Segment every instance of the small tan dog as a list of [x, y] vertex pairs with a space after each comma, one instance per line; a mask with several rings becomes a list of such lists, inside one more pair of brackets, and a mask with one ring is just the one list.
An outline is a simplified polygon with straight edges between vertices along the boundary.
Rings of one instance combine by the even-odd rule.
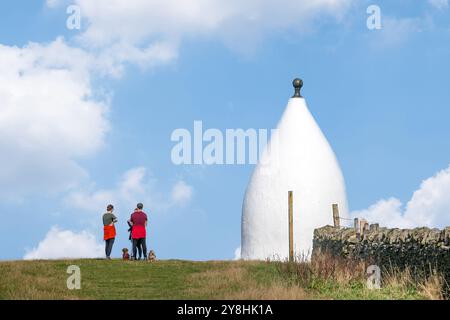
[[151, 262], [157, 261], [156, 260], [156, 256], [154, 250], [150, 250], [150, 251], [148, 255], [148, 261]]

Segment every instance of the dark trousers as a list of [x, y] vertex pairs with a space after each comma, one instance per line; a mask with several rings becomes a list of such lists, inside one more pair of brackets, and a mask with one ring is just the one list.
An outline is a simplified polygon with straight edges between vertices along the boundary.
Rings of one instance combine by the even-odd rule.
[[138, 239], [133, 239], [133, 256], [136, 260], [137, 256], [137, 251], [139, 251], [139, 260], [142, 256], [142, 252], [144, 256], [144, 258], [147, 258], [147, 251], [146, 242], [146, 238], [140, 238]]
[[107, 240], [105, 240], [105, 251], [106, 257], [110, 257], [110, 256], [113, 246], [115, 239], [116, 238], [111, 238]]

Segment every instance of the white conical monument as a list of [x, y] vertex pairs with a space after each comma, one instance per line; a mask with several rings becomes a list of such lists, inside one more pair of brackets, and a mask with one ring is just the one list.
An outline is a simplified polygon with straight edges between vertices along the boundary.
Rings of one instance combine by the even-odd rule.
[[289, 254], [288, 213], [288, 191], [293, 191], [293, 210], [294, 256], [310, 256], [312, 248], [313, 229], [327, 225], [333, 225], [332, 204], [338, 204], [340, 216], [348, 219], [348, 211], [344, 179], [335, 155], [327, 140], [308, 109], [305, 99], [301, 96], [300, 91], [303, 84], [302, 80], [296, 78], [293, 83], [295, 90], [294, 96], [290, 99], [279, 123], [259, 161], [255, 168], [246, 191], [243, 204], [241, 259], [286, 259]]

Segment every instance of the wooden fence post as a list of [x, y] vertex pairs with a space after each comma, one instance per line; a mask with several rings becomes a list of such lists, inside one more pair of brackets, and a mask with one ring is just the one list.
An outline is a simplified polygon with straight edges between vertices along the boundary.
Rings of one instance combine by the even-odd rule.
[[289, 242], [289, 262], [293, 262], [294, 260], [293, 236], [293, 193], [292, 191], [288, 191], [288, 218]]
[[360, 232], [361, 236], [363, 236], [367, 233], [369, 226], [369, 225], [366, 219], [362, 218], [361, 220], [360, 218]]
[[354, 226], [356, 234], [357, 239], [361, 238], [360, 237], [360, 227], [359, 220], [358, 218], [354, 218]]
[[338, 204], [332, 204], [333, 217], [334, 227], [340, 228], [340, 222], [339, 213]]

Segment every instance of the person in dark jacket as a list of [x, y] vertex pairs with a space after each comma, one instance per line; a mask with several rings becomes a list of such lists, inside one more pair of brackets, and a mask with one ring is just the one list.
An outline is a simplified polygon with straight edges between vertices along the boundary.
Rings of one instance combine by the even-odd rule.
[[[127, 231], [129, 232], [129, 240], [131, 243], [131, 248], [133, 248], [132, 231], [132, 224], [130, 220], [128, 220], [127, 223], [129, 227]], [[131, 260], [133, 260], [134, 259], [133, 252], [131, 252]]]

